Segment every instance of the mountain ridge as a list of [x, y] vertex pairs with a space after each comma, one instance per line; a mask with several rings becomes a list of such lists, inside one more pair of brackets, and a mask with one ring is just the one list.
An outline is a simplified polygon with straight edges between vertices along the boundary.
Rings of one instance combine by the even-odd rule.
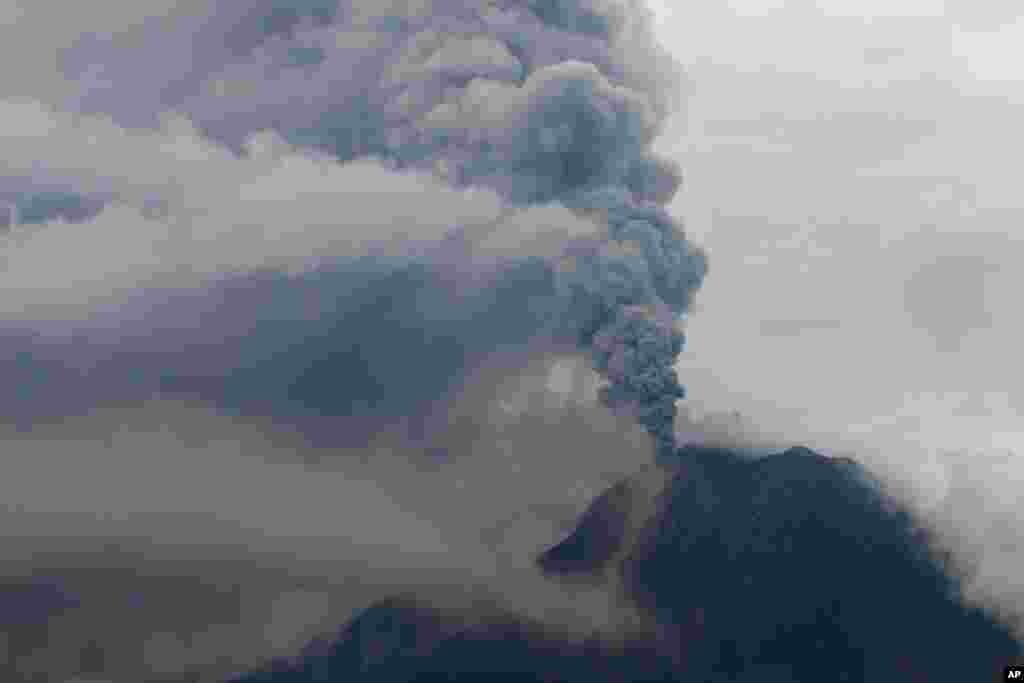
[[[983, 681], [1022, 653], [1007, 627], [959, 600], [957, 582], [942, 572], [912, 516], [891, 501], [854, 460], [828, 458], [802, 447], [755, 459], [729, 449], [688, 446], [678, 450], [679, 465], [669, 470], [654, 470], [617, 482], [593, 501], [570, 534], [536, 558], [537, 567], [555, 582], [596, 581], [613, 575], [627, 595], [655, 619], [656, 629], [649, 637], [610, 644], [597, 635], [572, 639], [558, 638], [540, 624], [512, 616], [466, 622], [403, 598], [374, 604], [344, 626], [334, 643], [322, 642], [296, 661], [278, 663], [235, 680], [239, 683], [322, 681], [639, 681], [698, 681], [767, 680], [779, 683], [820, 680], [824, 672], [840, 681]], [[630, 518], [651, 493], [650, 483], [659, 472], [667, 479], [639, 520]]]

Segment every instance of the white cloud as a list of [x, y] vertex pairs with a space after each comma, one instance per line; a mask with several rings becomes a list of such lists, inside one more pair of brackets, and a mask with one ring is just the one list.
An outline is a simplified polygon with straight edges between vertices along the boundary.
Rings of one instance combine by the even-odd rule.
[[952, 47], [954, 54], [963, 60], [967, 71], [975, 78], [982, 81], [1007, 82], [1024, 82], [1024, 16], [1013, 22], [988, 30], [966, 30], [955, 26], [952, 36]]
[[103, 211], [87, 223], [26, 225], [0, 240], [0, 285], [8, 294], [0, 305], [4, 317], [43, 318], [77, 317], [101, 306], [113, 305], [131, 291], [151, 287], [194, 287], [223, 274], [266, 268], [298, 273], [324, 262], [378, 252], [401, 256], [438, 241], [457, 228], [464, 228], [471, 242], [478, 239], [477, 256], [488, 259], [521, 253], [553, 257], [562, 238], [594, 230], [594, 226], [551, 206], [505, 215], [497, 194], [485, 189], [458, 190], [428, 173], [395, 171], [371, 159], [344, 164], [290, 148], [269, 132], [250, 139], [247, 156], [239, 157], [201, 137], [187, 120], [170, 117], [159, 131], [128, 131], [105, 119], [67, 114], [30, 100], [0, 101], [7, 124], [0, 133], [0, 148], [6, 150], [0, 168], [39, 187], [59, 187], [113, 198]]

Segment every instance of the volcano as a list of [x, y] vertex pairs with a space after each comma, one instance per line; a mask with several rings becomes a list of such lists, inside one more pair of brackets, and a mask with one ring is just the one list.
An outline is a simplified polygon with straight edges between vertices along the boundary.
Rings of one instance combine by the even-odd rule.
[[[960, 600], [957, 581], [945, 572], [929, 538], [906, 511], [889, 499], [871, 475], [852, 460], [826, 457], [800, 447], [757, 459], [726, 449], [689, 446], [678, 450], [679, 461], [654, 501], [641, 500], [651, 493], [638, 476], [620, 481], [594, 500], [571, 533], [536, 559], [549, 580], [567, 584], [592, 580], [613, 570], [626, 594], [654, 619], [653, 633], [611, 645], [599, 637], [560, 638], [529, 620], [498, 616], [485, 620], [464, 620], [400, 596], [374, 604], [344, 626], [335, 640], [310, 643], [298, 660], [281, 661], [236, 679], [235, 683], [482, 681], [611, 682], [752, 680], [791, 683], [830, 680], [854, 682], [988, 680], [1023, 653], [1008, 628]], [[631, 518], [645, 501], [657, 512], [637, 524]]]

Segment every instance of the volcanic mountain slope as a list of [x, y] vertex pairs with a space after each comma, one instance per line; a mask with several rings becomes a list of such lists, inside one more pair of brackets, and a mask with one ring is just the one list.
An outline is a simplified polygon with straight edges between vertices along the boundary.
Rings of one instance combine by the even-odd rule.
[[1006, 628], [958, 601], [956, 584], [929, 555], [926, 538], [854, 461], [826, 458], [800, 447], [756, 460], [725, 450], [687, 446], [679, 451], [680, 463], [658, 500], [657, 511], [638, 534], [630, 530], [630, 513], [645, 494], [636, 479], [620, 482], [594, 501], [571, 535], [537, 559], [540, 567], [553, 581], [584, 582], [613, 571], [628, 594], [655, 617], [657, 636], [608, 646], [596, 638], [558, 639], [536, 624], [508, 617], [469, 623], [401, 598], [377, 604], [346, 625], [335, 642], [311, 644], [298, 663], [281, 663], [238, 679], [238, 683], [329, 681], [389, 683], [420, 681], [710, 681], [755, 680], [781, 683], [828, 680], [884, 682], [989, 680], [1022, 650]]

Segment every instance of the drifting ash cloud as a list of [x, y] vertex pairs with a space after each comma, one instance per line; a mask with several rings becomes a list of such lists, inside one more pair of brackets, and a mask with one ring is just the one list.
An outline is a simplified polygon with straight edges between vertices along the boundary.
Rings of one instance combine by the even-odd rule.
[[[569, 590], [543, 578], [532, 563], [534, 557], [563, 534], [594, 494], [644, 464], [650, 454], [640, 433], [628, 431], [595, 403], [558, 405], [558, 397], [540, 376], [502, 392], [506, 407], [474, 397], [474, 424], [497, 425], [470, 439], [455, 427], [428, 446], [456, 450], [459, 456], [427, 467], [384, 445], [315, 459], [296, 436], [212, 413], [208, 408], [167, 401], [106, 410], [24, 434], [8, 429], [4, 435], [4, 539], [0, 580], [5, 592], [5, 674], [19, 680], [69, 680], [89, 673], [107, 680], [223, 680], [278, 657], [296, 656], [311, 638], [331, 635], [339, 625], [380, 599], [411, 592], [419, 602], [473, 620], [497, 613], [520, 614], [576, 639], [597, 629], [612, 638], [643, 627], [643, 619], [610, 583]], [[512, 411], [525, 390], [534, 399], [546, 394], [545, 411]], [[489, 381], [476, 394], [494, 391]]]
[[[638, 5], [568, 6], [549, 11], [532, 5], [435, 3], [402, 8], [355, 3], [324, 13], [303, 7], [327, 26], [306, 26], [301, 38], [273, 21], [275, 7], [263, 7], [265, 48], [252, 60], [273, 59], [271, 39], [283, 30], [303, 46], [318, 48], [314, 77], [301, 68], [307, 119], [256, 123], [218, 111], [218, 126], [236, 124], [221, 135], [202, 122], [207, 99], [201, 87], [158, 116], [187, 115], [217, 142], [241, 145], [239, 153], [256, 162], [255, 176], [224, 147], [200, 139], [188, 125], [170, 121], [162, 134], [127, 133], [117, 124], [119, 100], [110, 98], [109, 122], [53, 116], [42, 105], [7, 103], [14, 122], [23, 122], [6, 143], [14, 153], [6, 173], [18, 180], [70, 187], [81, 194], [112, 193], [115, 204], [97, 216], [100, 229], [74, 232], [124, 244], [119, 255], [129, 267], [115, 270], [79, 260], [59, 288], [91, 283], [101, 297], [117, 286], [134, 290], [168, 276], [295, 267], [294, 261], [332, 250], [327, 243], [345, 234], [356, 252], [368, 240], [329, 221], [310, 221], [313, 212], [352, 215], [345, 197], [325, 190], [334, 187], [331, 164], [373, 158], [395, 169], [431, 170], [457, 187], [481, 187], [515, 207], [557, 202], [599, 223], [591, 238], [566, 242], [552, 276], [556, 291], [547, 324], [551, 332], [595, 353], [595, 364], [610, 381], [607, 403], [636, 411], [665, 454], [671, 455], [674, 403], [683, 393], [671, 363], [683, 346], [674, 318], [686, 309], [706, 270], [704, 256], [686, 241], [677, 223], [660, 207], [679, 185], [678, 168], [650, 152], [651, 144], [669, 110], [674, 86], [638, 66], [671, 67], [671, 61], [650, 42], [647, 13]], [[414, 230], [406, 214], [383, 210], [357, 232], [375, 241], [437, 240], [443, 235]], [[48, 289], [36, 280], [31, 249], [47, 252], [46, 240], [66, 241], [60, 233], [45, 227], [5, 252], [31, 252], [6, 259], [26, 270], [12, 275], [11, 287], [27, 279], [32, 290]], [[265, 130], [334, 159], [315, 164], [294, 159], [266, 163], [272, 142]], [[145, 220], [138, 208], [117, 208], [126, 196], [137, 205], [158, 201], [168, 220]], [[367, 207], [402, 207], [418, 217], [416, 204], [362, 192]], [[110, 54], [85, 52], [99, 67], [124, 50], [111, 43]], [[344, 56], [349, 81], [332, 81], [326, 98], [320, 89], [344, 72], [330, 56]], [[52, 139], [55, 147], [52, 166], [35, 161]], [[263, 70], [259, 91], [273, 91], [279, 84]], [[371, 176], [360, 181], [388, 186], [406, 181]], [[211, 73], [225, 65], [213, 61], [188, 73]], [[289, 206], [300, 214], [297, 244], [287, 234], [297, 223]], [[142, 64], [156, 59], [143, 44], [137, 55]], [[264, 108], [242, 98], [236, 104], [250, 112]], [[578, 220], [555, 231], [573, 238]], [[460, 227], [462, 201], [447, 226]], [[293, 253], [277, 253], [281, 243], [293, 244]], [[335, 179], [353, 188], [353, 176]], [[415, 190], [405, 184], [398, 195]]]
[[[10, 669], [22, 678], [209, 679], [258, 664], [385, 595], [411, 590], [421, 599], [474, 611], [490, 601], [569, 632], [620, 631], [638, 618], [612, 582], [574, 592], [543, 579], [529, 560], [566, 530], [587, 499], [650, 459], [650, 447], [627, 419], [633, 415], [670, 457], [675, 400], [683, 393], [671, 364], [683, 345], [678, 320], [706, 272], [705, 260], [662, 206], [679, 186], [679, 168], [649, 150], [674, 102], [674, 66], [650, 39], [647, 13], [637, 4], [462, 3], [255, 3], [227, 8], [194, 2], [147, 7], [71, 39], [7, 42], [41, 72], [4, 92], [0, 189], [11, 225], [1, 241], [0, 365], [13, 380], [0, 393], [10, 425], [5, 443], [5, 572], [8, 585], [59, 596], [17, 618], [6, 643]], [[19, 4], [16, 20], [27, 33], [50, 25], [53, 4]], [[547, 386], [553, 368], [576, 378], [569, 401]], [[596, 368], [607, 385], [602, 397], [620, 416], [600, 408], [592, 375]], [[316, 431], [329, 448], [311, 446]]]

